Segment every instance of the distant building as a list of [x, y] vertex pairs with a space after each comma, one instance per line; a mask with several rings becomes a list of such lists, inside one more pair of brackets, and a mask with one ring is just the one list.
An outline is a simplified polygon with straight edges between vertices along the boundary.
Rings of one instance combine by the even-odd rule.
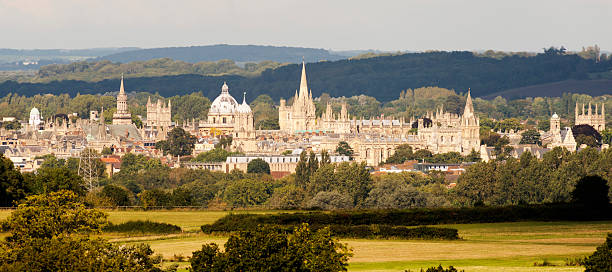
[[576, 102], [575, 113], [575, 125], [580, 125], [584, 124], [589, 125], [596, 129], [596, 130], [601, 131], [605, 130], [605, 105], [603, 102], [601, 105], [601, 109], [600, 112], [596, 103], [593, 114], [592, 110], [592, 106], [590, 102], [588, 105], [588, 109], [585, 113], [585, 104], [582, 104], [581, 111], [581, 115], [579, 112], [579, 106]]
[[41, 123], [41, 117], [40, 113], [38, 109], [34, 107], [34, 108], [31, 109], [29, 117], [29, 125], [34, 126], [39, 126]]
[[322, 128], [317, 126], [316, 121], [316, 110], [312, 96], [312, 91], [308, 90], [308, 86], [306, 76], [305, 64], [303, 61], [302, 66], [302, 71], [299, 92], [296, 89], [294, 98], [290, 107], [283, 98], [280, 100], [279, 113], [279, 124], [281, 132], [289, 133], [302, 132], [319, 130]]
[[172, 119], [171, 110], [171, 101], [168, 101], [167, 105], [159, 99], [158, 99], [156, 103], [152, 103], [149, 96], [146, 107], [147, 109], [147, 113], [145, 125], [148, 127], [171, 127], [171, 117]]
[[131, 115], [128, 109], [127, 102], [127, 96], [125, 92], [124, 87], [123, 74], [121, 80], [120, 90], [117, 99], [117, 109], [113, 116], [112, 125], [128, 125], [132, 124], [132, 120]]

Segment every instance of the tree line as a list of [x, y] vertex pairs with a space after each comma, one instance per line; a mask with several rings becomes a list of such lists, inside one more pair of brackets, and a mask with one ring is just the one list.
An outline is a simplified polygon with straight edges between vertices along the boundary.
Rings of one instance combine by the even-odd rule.
[[[382, 101], [389, 101], [396, 98], [398, 93], [403, 90], [425, 86], [436, 86], [463, 91], [471, 88], [473, 96], [483, 96], [509, 89], [570, 79], [588, 79], [591, 74], [606, 73], [612, 66], [612, 59], [606, 56], [596, 59], [586, 59], [576, 54], [553, 54], [543, 53], [532, 56], [509, 55], [500, 59], [480, 56], [470, 52], [426, 52], [358, 59], [317, 62], [308, 65], [309, 83], [315, 97], [325, 93], [335, 97], [364, 94]], [[218, 89], [224, 81], [228, 82], [235, 96], [247, 90], [255, 96], [268, 93], [274, 100], [291, 97], [299, 84], [300, 65], [293, 64], [263, 70], [259, 76], [249, 77], [232, 74], [217, 76], [198, 74], [176, 74], [183, 69], [180, 65], [168, 65], [170, 71], [161, 76], [138, 77], [130, 78], [128, 90], [158, 93], [165, 97], [188, 94], [194, 91], [201, 91], [206, 97], [213, 98], [218, 94]], [[6, 81], [0, 84], [0, 95], [11, 93], [19, 93], [30, 96], [38, 93], [67, 94], [74, 96], [78, 93], [87, 94], [103, 93], [118, 88], [118, 79], [107, 79], [93, 82], [70, 79], [43, 83]], [[77, 64], [65, 66], [69, 71], [89, 70], [89, 65]], [[53, 70], [61, 70], [49, 68], [47, 74], [54, 74]], [[152, 63], [165, 61], [151, 60]], [[134, 70], [143, 71], [142, 67]]]

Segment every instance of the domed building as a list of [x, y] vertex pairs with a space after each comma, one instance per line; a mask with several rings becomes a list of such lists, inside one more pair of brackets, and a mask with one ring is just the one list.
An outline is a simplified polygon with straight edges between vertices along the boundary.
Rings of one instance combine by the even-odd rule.
[[31, 109], [29, 117], [29, 125], [34, 126], [39, 126], [41, 123], [41, 118], [39, 110], [35, 107]]
[[206, 121], [200, 121], [199, 128], [200, 132], [204, 134], [227, 135], [231, 135], [234, 137], [242, 137], [238, 133], [238, 131], [252, 131], [253, 137], [254, 135], [253, 114], [250, 107], [246, 102], [246, 97], [243, 98], [243, 103], [239, 104], [230, 94], [228, 85], [224, 83], [221, 89], [221, 93], [212, 103]]

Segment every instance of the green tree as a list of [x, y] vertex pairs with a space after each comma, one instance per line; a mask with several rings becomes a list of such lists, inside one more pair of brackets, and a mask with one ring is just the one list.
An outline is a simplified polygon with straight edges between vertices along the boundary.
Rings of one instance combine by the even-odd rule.
[[132, 114], [131, 117], [132, 122], [137, 128], [141, 128], [143, 127], [143, 123], [141, 119], [135, 114]]
[[75, 173], [77, 172], [72, 171], [65, 167], [41, 167], [36, 174], [32, 178], [31, 182], [33, 192], [38, 194], [47, 193], [63, 190], [70, 190], [81, 196], [85, 195], [84, 179]]
[[270, 196], [272, 192], [272, 188], [267, 185], [264, 181], [247, 179], [242, 179], [233, 182], [228, 185], [223, 192], [223, 200], [234, 207], [244, 207], [260, 205], [266, 202], [266, 201]]
[[104, 186], [99, 194], [102, 197], [108, 199], [113, 206], [127, 206], [131, 205], [130, 192], [126, 189], [120, 186], [112, 184], [109, 184]]
[[310, 174], [315, 173], [316, 171], [319, 167], [319, 162], [317, 157], [315, 153], [311, 151], [309, 153], [309, 157], [307, 166]]
[[608, 233], [606, 240], [601, 246], [597, 247], [596, 251], [591, 255], [584, 260], [583, 264], [585, 268], [585, 272], [593, 272], [608, 271], [612, 271], [612, 233]]
[[109, 147], [104, 147], [102, 150], [101, 154], [104, 155], [111, 155], [113, 154], [113, 150]]
[[534, 130], [527, 130], [521, 134], [522, 138], [521, 139], [520, 144], [534, 144], [541, 145], [540, 134], [538, 131]]
[[518, 119], [514, 118], [509, 118], [503, 120], [499, 122], [495, 125], [494, 130], [500, 132], [510, 132], [511, 130], [516, 132], [517, 131], [521, 130], [523, 127]]
[[219, 142], [213, 147], [217, 148], [226, 149], [230, 147], [233, 141], [233, 138], [230, 136], [224, 136], [219, 138]]
[[201, 250], [194, 252], [191, 261], [192, 271], [197, 272], [260, 271], [265, 272], [270, 271], [302, 271], [306, 272], [325, 271], [347, 271], [348, 259], [352, 254], [346, 246], [335, 239], [327, 228], [314, 232], [309, 229], [307, 223], [296, 227], [292, 233], [288, 234], [274, 227], [261, 226], [255, 231], [247, 231], [231, 235], [224, 246], [225, 251], [221, 252], [216, 244], [204, 244]]
[[146, 190], [140, 193], [139, 198], [142, 206], [146, 208], [149, 207], [162, 207], [171, 205], [172, 195], [160, 189], [152, 189], [150, 190]]
[[95, 239], [89, 239], [89, 233], [99, 233], [106, 222], [106, 215], [98, 210], [86, 208], [83, 204], [79, 203], [77, 195], [69, 191], [61, 191], [43, 195], [31, 196], [14, 211], [4, 224], [5, 229], [11, 233], [4, 241], [0, 242], [0, 271], [80, 271], [95, 272], [114, 271], [143, 272], [157, 272], [162, 270], [156, 267], [160, 260], [151, 257], [152, 251], [147, 245], [123, 246], [116, 245], [99, 238]]
[[262, 159], [258, 158], [251, 160], [247, 165], [247, 173], [257, 173], [270, 174], [270, 167], [268, 163]]
[[345, 193], [351, 197], [353, 206], [357, 206], [362, 205], [370, 191], [372, 184], [371, 176], [367, 168], [365, 162], [358, 163], [352, 162], [354, 163], [342, 162], [336, 168], [335, 181], [338, 185], [341, 192]]
[[18, 201], [25, 198], [30, 192], [30, 190], [25, 182], [23, 177], [19, 171], [15, 168], [12, 161], [0, 154], [0, 206], [5, 207], [11, 206], [15, 205], [14, 201]]
[[399, 164], [403, 163], [408, 160], [414, 159], [413, 155], [413, 151], [411, 146], [407, 144], [403, 144], [396, 147], [395, 150], [394, 154], [387, 159], [386, 163], [390, 163]]
[[336, 151], [338, 154], [348, 156], [352, 159], [354, 152], [353, 150], [348, 143], [344, 141], [340, 141], [337, 146]]
[[302, 188], [292, 184], [290, 184], [285, 186], [276, 188], [271, 196], [268, 201], [270, 208], [275, 209], [280, 209], [284, 210], [291, 209], [297, 209], [302, 207], [302, 202], [305, 197], [305, 193]]
[[241, 155], [244, 153], [236, 152], [231, 152], [226, 150], [222, 148], [214, 148], [214, 149], [198, 154], [194, 159], [195, 161], [202, 162], [225, 162], [227, 157], [230, 156]]
[[605, 144], [612, 145], [612, 129], [608, 129], [610, 128], [607, 129], [601, 132], [602, 139], [602, 143]]
[[182, 156], [191, 155], [192, 152], [195, 146], [196, 138], [180, 127], [176, 127], [168, 133], [167, 141], [160, 141], [156, 143], [156, 148], [162, 150], [166, 154], [170, 154], [174, 156]]
[[584, 125], [576, 125], [572, 127], [572, 132], [575, 138], [578, 145], [585, 144], [591, 147], [598, 147], [601, 145], [602, 137], [600, 133], [590, 125], [582, 124]]
[[308, 160], [307, 153], [306, 151], [302, 151], [300, 155], [300, 158], [296, 166], [295, 172], [296, 178], [295, 177], [296, 182], [300, 187], [305, 188], [310, 178], [310, 169], [308, 166]]
[[575, 188], [571, 193], [572, 201], [577, 204], [580, 204], [593, 207], [605, 207], [609, 205], [610, 200], [608, 195], [609, 189], [608, 182], [600, 176], [590, 175], [592, 176], [586, 176], [577, 181]]

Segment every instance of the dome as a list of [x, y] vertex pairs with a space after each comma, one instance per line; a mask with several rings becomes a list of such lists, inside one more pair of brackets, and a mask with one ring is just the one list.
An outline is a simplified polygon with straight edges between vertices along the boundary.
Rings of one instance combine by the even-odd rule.
[[552, 116], [553, 119], [559, 119], [559, 117], [555, 112]]
[[34, 107], [34, 108], [31, 109], [30, 113], [30, 117], [36, 116], [40, 116], [40, 113], [38, 109]]
[[38, 126], [41, 122], [41, 120], [40, 113], [38, 109], [34, 107], [34, 108], [31, 109], [29, 118], [29, 122], [27, 122], [31, 125], [35, 125]]
[[251, 113], [252, 111], [250, 107], [246, 102], [246, 92], [245, 92], [243, 97], [243, 101], [242, 104], [237, 107], [237, 111], [240, 113]]
[[237, 110], [238, 104], [236, 100], [229, 94], [229, 89], [226, 83], [223, 84], [221, 94], [214, 100], [211, 106], [209, 113], [224, 114], [229, 114], [233, 113]]

